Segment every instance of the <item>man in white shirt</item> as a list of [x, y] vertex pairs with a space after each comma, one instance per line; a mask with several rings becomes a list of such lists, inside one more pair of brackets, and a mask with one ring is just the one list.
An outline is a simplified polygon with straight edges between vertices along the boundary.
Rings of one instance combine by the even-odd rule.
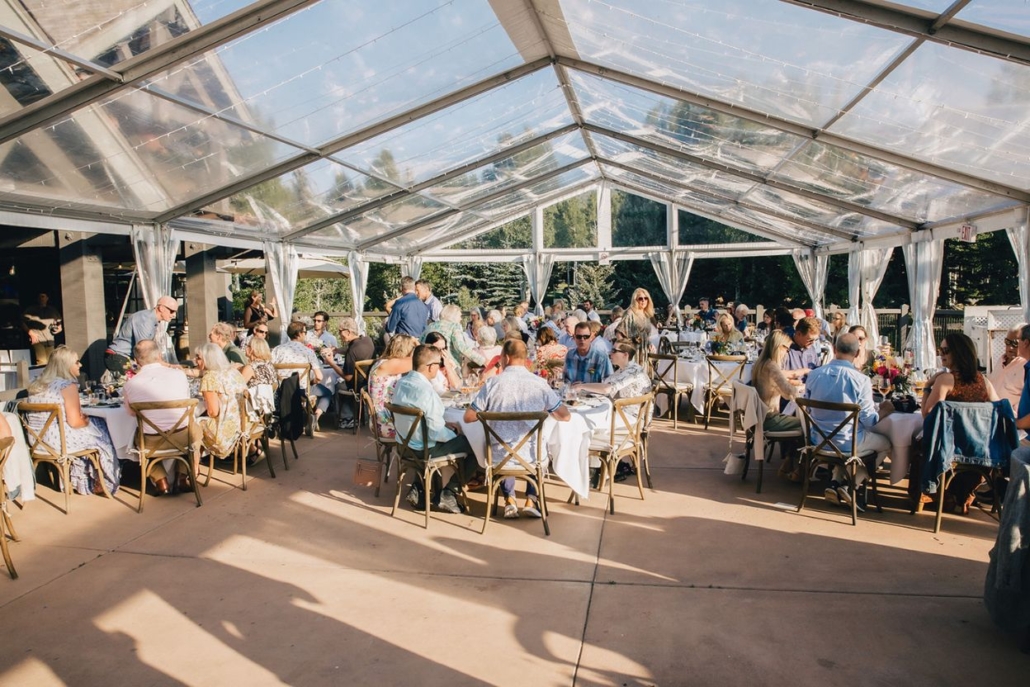
[[1019, 349], [1020, 333], [1023, 325], [1018, 325], [1007, 332], [1004, 342], [1004, 351], [1001, 359], [987, 378], [993, 386], [1000, 398], [1008, 399], [1012, 405], [1013, 411], [1017, 411], [1024, 384], [1024, 367], [1027, 361], [1019, 355]]
[[[136, 416], [129, 404], [153, 401], [176, 401], [190, 399], [189, 383], [185, 374], [180, 368], [165, 365], [161, 352], [154, 340], [147, 339], [139, 342], [134, 346], [134, 357], [139, 369], [135, 375], [126, 381], [123, 390], [126, 411], [131, 415]], [[158, 494], [170, 493], [169, 476], [175, 477], [177, 461], [169, 458], [153, 466], [151, 477]], [[161, 409], [146, 411], [146, 417], [158, 428], [164, 431], [172, 429], [183, 415], [183, 409]], [[194, 463], [195, 467], [201, 438], [198, 430], [194, 436], [188, 438], [194, 449]], [[186, 474], [180, 474], [177, 483], [180, 491], [192, 489]], [[181, 437], [187, 430], [178, 431], [179, 436], [172, 435], [175, 440], [180, 442], [187, 437]], [[146, 426], [144, 432], [157, 440], [159, 436]], [[145, 437], [150, 447], [149, 437]]]

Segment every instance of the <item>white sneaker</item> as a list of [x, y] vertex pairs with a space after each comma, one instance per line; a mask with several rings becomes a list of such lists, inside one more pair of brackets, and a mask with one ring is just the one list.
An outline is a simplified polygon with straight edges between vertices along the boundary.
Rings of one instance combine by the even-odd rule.
[[522, 509], [521, 514], [522, 515], [528, 518], [532, 518], [537, 519], [542, 518], [542, 512], [539, 510], [535, 501], [529, 501], [527, 506]]
[[824, 491], [824, 496], [826, 501], [835, 505], [841, 505], [841, 501], [839, 493], [839, 487], [836, 482], [832, 482]]
[[503, 518], [508, 519], [519, 519], [519, 510], [516, 503], [513, 499], [509, 499], [505, 505]]

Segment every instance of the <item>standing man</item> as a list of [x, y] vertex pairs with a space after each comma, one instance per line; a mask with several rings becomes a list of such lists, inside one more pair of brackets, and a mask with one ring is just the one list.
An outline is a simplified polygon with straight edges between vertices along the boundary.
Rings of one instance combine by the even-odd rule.
[[592, 346], [593, 335], [589, 323], [583, 322], [576, 325], [574, 334], [575, 348], [568, 351], [565, 361], [565, 382], [570, 383], [582, 382], [587, 383], [599, 383], [614, 373], [614, 369], [609, 358], [601, 349]]
[[420, 340], [429, 319], [429, 309], [416, 294], [415, 280], [410, 277], [403, 277], [401, 281], [402, 296], [394, 302], [385, 326], [385, 332], [391, 336], [397, 334], [405, 334]]
[[[423, 344], [416, 347], [412, 354], [413, 369], [398, 380], [394, 389], [392, 402], [397, 405], [417, 408], [423, 412], [423, 421], [427, 429], [429, 455], [433, 457], [464, 453], [465, 457], [459, 469], [440, 492], [437, 507], [440, 511], [457, 514], [463, 511], [456, 499], [466, 481], [475, 473], [477, 461], [466, 437], [455, 432], [456, 427], [445, 422], [443, 405], [431, 382], [444, 363], [442, 357], [445, 353], [430, 345]], [[415, 482], [408, 494], [408, 501], [417, 508], [424, 503], [424, 485]], [[406, 437], [411, 429], [411, 417], [398, 415], [395, 419], [397, 438]], [[423, 449], [421, 428], [416, 428], [411, 437], [410, 447], [418, 452]]]
[[324, 311], [318, 311], [314, 313], [312, 322], [313, 324], [313, 337], [319, 340], [324, 344], [334, 349], [339, 347], [338, 339], [329, 331], [329, 315]]
[[35, 360], [36, 365], [46, 365], [53, 350], [55, 346], [55, 335], [62, 331], [61, 314], [57, 309], [49, 304], [49, 295], [42, 291], [37, 298], [37, 304], [26, 308], [23, 314], [23, 326], [28, 335]]
[[[349, 389], [353, 387], [356, 362], [374, 358], [374, 343], [371, 338], [360, 333], [355, 319], [351, 317], [343, 317], [340, 321], [338, 331], [341, 339], [344, 343], [348, 344], [343, 366], [337, 365], [334, 355], [326, 355], [325, 360], [329, 365], [340, 377]], [[355, 425], [355, 405], [361, 402], [360, 392], [364, 385], [362, 385], [353, 399], [353, 403], [338, 398], [339, 410], [339, 429], [353, 429]]]
[[247, 360], [244, 355], [243, 351], [238, 348], [233, 342], [235, 335], [235, 328], [230, 324], [223, 322], [219, 322], [213, 327], [208, 336], [209, 341], [220, 347], [231, 364], [238, 369], [247, 364]]
[[[176, 401], [190, 399], [189, 383], [185, 374], [181, 369], [164, 364], [160, 350], [153, 340], [142, 340], [134, 346], [134, 356], [139, 369], [134, 376], [126, 381], [123, 390], [126, 411], [131, 415], [136, 416], [130, 405], [134, 403], [154, 401]], [[170, 490], [169, 478], [175, 480], [178, 461], [168, 458], [155, 465], [151, 474], [151, 480], [159, 494], [167, 494]], [[183, 415], [183, 409], [147, 410], [146, 417], [164, 432], [172, 429]], [[184, 444], [189, 443], [193, 448], [194, 454], [192, 461], [195, 469], [198, 463], [201, 438], [199, 430], [194, 437], [181, 437], [188, 429], [179, 430], [180, 435], [172, 435], [173, 439]], [[177, 482], [178, 491], [192, 490], [187, 474], [179, 474]], [[158, 438], [151, 428], [145, 426], [144, 439], [150, 446], [150, 439]]]
[[130, 358], [137, 343], [146, 340], [154, 340], [160, 350], [166, 350], [167, 346], [163, 345], [167, 340], [166, 331], [160, 326], [174, 319], [178, 306], [177, 301], [170, 296], [161, 296], [153, 309], [140, 311], [126, 317], [106, 352], [105, 365], [108, 370], [115, 373], [123, 373], [130, 367], [132, 362]]
[[[550, 388], [545, 379], [534, 374], [526, 367], [528, 355], [526, 346], [523, 342], [510, 339], [504, 342], [501, 357], [502, 373], [488, 379], [466, 412], [463, 419], [465, 423], [477, 422], [477, 412], [548, 412], [558, 421], [570, 421], [570, 412], [554, 390]], [[506, 443], [513, 447], [533, 426], [533, 421], [496, 423], [493, 428]], [[520, 517], [515, 496], [515, 478], [507, 478], [501, 482], [501, 490], [505, 498], [504, 517], [510, 519]], [[535, 486], [529, 481], [526, 491], [526, 501], [522, 513], [525, 517], [541, 518]], [[530, 463], [534, 463], [539, 457], [534, 454], [536, 444], [531, 440], [520, 451], [520, 455]], [[495, 441], [492, 446], [494, 462], [500, 462], [506, 454], [500, 444]]]
[[599, 323], [601, 322], [600, 316], [594, 308], [591, 300], [585, 300], [580, 307], [586, 314], [588, 321], [595, 321]]
[[429, 312], [428, 319], [428, 324], [439, 321], [443, 305], [439, 299], [433, 294], [431, 285], [426, 279], [419, 279], [415, 284], [416, 294], [421, 301], [425, 304]]
[[[835, 345], [835, 358], [826, 365], [811, 371], [805, 385], [805, 397], [814, 400], [831, 402], [856, 404], [860, 406], [857, 435], [852, 437], [850, 423], [836, 435], [834, 443], [845, 452], [850, 452], [854, 441], [857, 445], [858, 456], [873, 450], [877, 453], [876, 466], [882, 461], [890, 449], [890, 439], [870, 430], [893, 410], [891, 402], [886, 400], [878, 407], [874, 404], [870, 379], [855, 367], [854, 363], [859, 353], [860, 343], [855, 335], [850, 333], [839, 336]], [[847, 478], [842, 468], [838, 466], [834, 468], [831, 484], [825, 491], [825, 498], [832, 503], [851, 505], [852, 496], [846, 485]], [[846, 412], [813, 409], [811, 413], [812, 420], [824, 433], [829, 434], [846, 418]], [[869, 476], [864, 464], [858, 464], [855, 484], [862, 486]], [[859, 510], [864, 510], [864, 499], [859, 498]], [[812, 436], [812, 441], [818, 441], [818, 437]]]

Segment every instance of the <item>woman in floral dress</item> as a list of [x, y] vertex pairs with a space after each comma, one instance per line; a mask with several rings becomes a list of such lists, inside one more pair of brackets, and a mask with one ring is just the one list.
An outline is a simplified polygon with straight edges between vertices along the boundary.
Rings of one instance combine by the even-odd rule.
[[413, 337], [399, 334], [391, 338], [381, 358], [370, 368], [368, 390], [383, 438], [394, 438], [396, 434], [390, 412], [385, 408], [385, 404], [391, 401], [396, 382], [406, 373], [412, 370], [411, 354], [418, 342]]
[[557, 386], [564, 377], [564, 362], [568, 351], [567, 347], [557, 342], [557, 336], [551, 328], [546, 326], [540, 328], [537, 334], [534, 367], [536, 374], [547, 379], [549, 384], [553, 387]]
[[[99, 477], [111, 495], [119, 489], [120, 467], [106, 424], [101, 419], [84, 416], [80, 404], [77, 380], [81, 366], [78, 355], [70, 348], [60, 347], [53, 352], [43, 373], [28, 388], [28, 402], [59, 404], [64, 408], [65, 434], [66, 448], [71, 453], [87, 449], [99, 449], [102, 475], [98, 476], [91, 461], [84, 457], [75, 459], [71, 464], [70, 476], [73, 489], [80, 494], [104, 493]], [[60, 448], [60, 428], [53, 422], [41, 439], [54, 447]], [[30, 413], [26, 422], [37, 431], [42, 429], [47, 417], [46, 413]]]
[[206, 451], [217, 457], [224, 457], [230, 454], [238, 439], [241, 432], [241, 422], [238, 397], [246, 388], [246, 382], [240, 372], [233, 368], [220, 348], [215, 344], [208, 343], [201, 346], [198, 350], [195, 361], [202, 375], [200, 389], [206, 408], [206, 416], [199, 418], [203, 436], [203, 446]]

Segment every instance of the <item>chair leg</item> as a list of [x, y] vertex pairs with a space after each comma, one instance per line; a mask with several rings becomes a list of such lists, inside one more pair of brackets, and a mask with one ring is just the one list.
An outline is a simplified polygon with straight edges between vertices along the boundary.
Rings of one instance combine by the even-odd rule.
[[150, 461], [144, 458], [141, 458], [140, 471], [141, 469], [141, 479], [139, 497], [139, 502], [137, 510], [138, 513], [142, 513], [144, 506], [144, 501], [146, 493], [146, 485], [150, 463]]
[[406, 472], [402, 464], [399, 463], [398, 468], [397, 485], [393, 507], [391, 513], [391, 517], [395, 517], [399, 504], [404, 476]]
[[640, 497], [642, 501], [646, 499], [645, 498], [643, 487], [642, 467], [638, 455], [635, 451], [632, 455], [632, 459], [635, 469]]
[[431, 505], [432, 501], [431, 497], [432, 493], [432, 479], [434, 471], [429, 463], [427, 463], [423, 472], [424, 482], [423, 482], [425, 497], [425, 521], [424, 528], [428, 530], [430, 518]]
[[495, 483], [492, 475], [492, 471], [488, 469], [486, 473], [487, 499], [486, 497], [486, 510], [481, 534], [485, 534], [486, 530], [491, 518], [491, 511], [496, 508], [496, 492], [500, 483]]
[[[0, 511], [0, 549], [11, 579], [17, 579], [18, 575], [9, 551], [5, 529], [10, 529], [13, 540], [17, 541], [17, 538], [11, 525], [9, 517], [5, 509]], [[6, 504], [2, 507], [6, 509]]]
[[264, 454], [266, 463], [269, 468], [271, 478], [277, 478], [274, 469], [270, 453], [269, 442], [267, 435], [262, 435], [259, 440]]
[[550, 532], [547, 507], [546, 509], [544, 486], [544, 476], [542, 468], [538, 465], [536, 480], [538, 504], [545, 533], [545, 536], [550, 536]]
[[642, 438], [641, 446], [642, 456], [642, 460], [645, 471], [645, 475], [647, 482], [648, 489], [653, 489], [652, 480], [650, 470], [648, 450], [649, 439], [646, 433]]
[[857, 464], [853, 461], [850, 466], [849, 477], [851, 496], [852, 525], [857, 527], [857, 503], [858, 499], [857, 488]]
[[810, 461], [810, 456], [804, 452], [800, 458], [800, 463], [802, 467], [804, 476], [803, 478], [801, 498], [796, 512], [800, 513], [804, 507], [810, 485], [810, 474], [811, 470]]
[[758, 464], [758, 475], [756, 487], [756, 494], [760, 494], [762, 488], [764, 473], [764, 465], [768, 461], [764, 460], [762, 461], [756, 461]]
[[939, 533], [942, 525], [944, 499], [946, 490], [950, 482], [948, 470], [938, 478], [937, 510], [934, 528], [934, 534]]
[[65, 461], [63, 465], [60, 466], [61, 479], [63, 480], [65, 505], [65, 515], [69, 514], [69, 502], [72, 489], [70, 478], [70, 461]]
[[212, 453], [208, 453], [209, 462], [207, 471], [206, 475], [206, 479], [203, 485], [205, 488], [209, 485], [212, 475], [214, 468], [215, 459]]
[[242, 478], [242, 490], [247, 492], [247, 463], [248, 451], [250, 442], [249, 439], [241, 439], [238, 446], [238, 453]]

